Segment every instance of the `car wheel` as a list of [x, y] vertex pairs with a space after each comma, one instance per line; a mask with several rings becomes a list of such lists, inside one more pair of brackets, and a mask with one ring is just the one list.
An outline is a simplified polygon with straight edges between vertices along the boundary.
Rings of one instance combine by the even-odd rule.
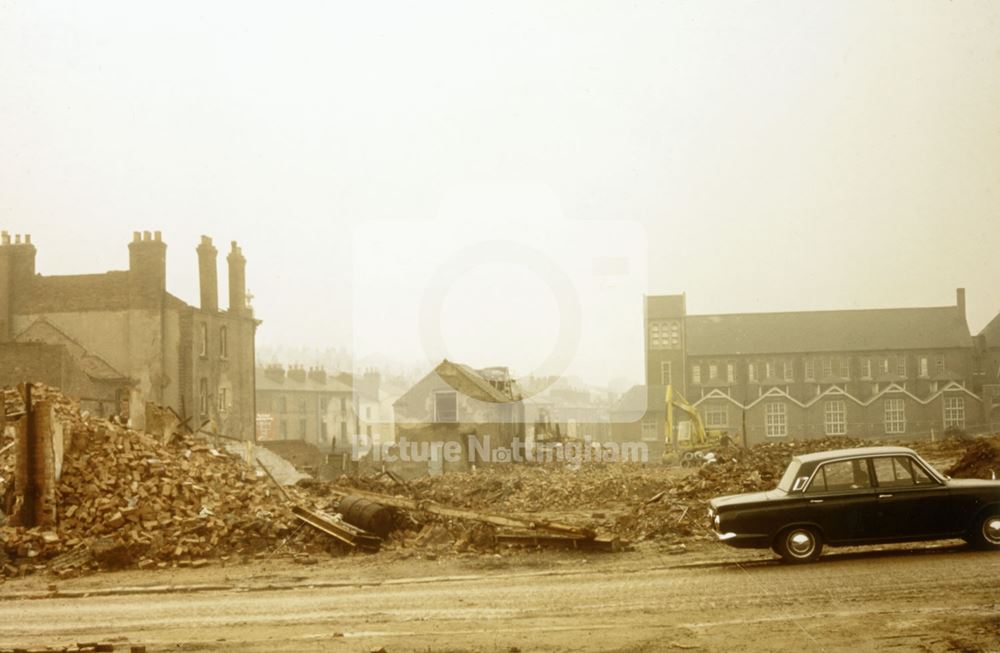
[[812, 562], [820, 556], [823, 545], [822, 538], [815, 529], [807, 527], [794, 527], [786, 530], [781, 533], [774, 547], [777, 552], [787, 563], [803, 563]]
[[993, 510], [985, 512], [978, 516], [966, 540], [975, 547], [985, 549], [1000, 549], [1000, 511]]

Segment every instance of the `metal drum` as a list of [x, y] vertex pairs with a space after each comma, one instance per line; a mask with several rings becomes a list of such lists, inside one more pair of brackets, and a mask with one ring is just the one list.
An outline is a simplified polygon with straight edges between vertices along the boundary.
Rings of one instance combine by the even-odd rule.
[[337, 510], [341, 515], [344, 521], [372, 533], [384, 538], [393, 530], [395, 521], [393, 509], [364, 498], [356, 496], [345, 496], [337, 503]]

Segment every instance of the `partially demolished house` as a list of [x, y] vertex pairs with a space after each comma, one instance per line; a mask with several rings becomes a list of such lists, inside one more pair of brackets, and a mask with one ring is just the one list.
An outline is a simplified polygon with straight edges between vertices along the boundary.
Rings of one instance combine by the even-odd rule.
[[[975, 431], [989, 430], [989, 400], [983, 397], [989, 386], [981, 371], [966, 318], [964, 289], [957, 289], [955, 305], [934, 307], [709, 315], [687, 315], [684, 295], [647, 296], [644, 304], [646, 383], [626, 393], [612, 416], [615, 440], [662, 441], [666, 433], [664, 391], [668, 383], [698, 409], [706, 429], [745, 435], [748, 445], [773, 440], [844, 435], [866, 438], [926, 436], [952, 429]], [[686, 419], [680, 411], [675, 411], [675, 420]]]
[[[477, 370], [465, 365], [445, 360], [394, 402], [396, 449], [401, 457], [412, 458], [411, 451], [428, 453], [426, 461], [420, 454], [410, 464], [424, 467], [431, 474], [468, 469], [472, 465], [495, 461], [495, 453], [510, 449], [516, 440], [523, 442], [525, 435], [525, 412], [520, 393], [506, 368], [498, 367]], [[447, 455], [448, 449], [461, 452], [451, 460]]]
[[83, 406], [101, 416], [122, 411], [127, 405], [129, 418], [138, 429], [144, 425], [146, 404], [151, 402], [172, 408], [190, 428], [206, 427], [234, 437], [252, 439], [254, 431], [254, 341], [257, 324], [245, 290], [245, 257], [234, 241], [228, 257], [229, 309], [219, 310], [216, 253], [212, 240], [204, 236], [198, 248], [201, 306], [190, 306], [166, 290], [166, 246], [158, 232], [135, 232], [129, 247], [129, 270], [80, 275], [42, 276], [35, 271], [36, 248], [28, 235], [12, 237], [4, 231], [0, 245], [0, 385], [7, 386], [30, 380], [62, 388], [65, 393], [81, 398]]

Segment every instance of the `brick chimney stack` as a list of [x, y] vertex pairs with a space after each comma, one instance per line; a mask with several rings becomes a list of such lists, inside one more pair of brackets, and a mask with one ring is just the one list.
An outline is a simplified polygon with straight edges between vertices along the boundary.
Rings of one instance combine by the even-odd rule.
[[247, 304], [245, 275], [246, 261], [236, 241], [231, 241], [231, 250], [227, 257], [229, 269], [229, 312], [237, 314], [248, 314], [249, 310]]
[[129, 246], [129, 293], [131, 302], [149, 304], [161, 301], [166, 290], [166, 245], [162, 242], [160, 230], [153, 233], [146, 231], [141, 233], [136, 231]]
[[30, 291], [30, 286], [35, 275], [36, 250], [29, 235], [20, 236], [15, 234], [13, 242], [9, 233], [5, 231], [0, 234], [0, 342], [8, 341], [13, 338], [12, 326], [12, 314], [18, 296], [26, 296]]
[[300, 365], [290, 365], [287, 372], [287, 377], [292, 380], [298, 382], [303, 383], [306, 381], [307, 375], [306, 370]]
[[958, 309], [960, 317], [964, 320], [966, 320], [966, 288], [956, 288], [956, 305]]
[[200, 305], [203, 310], [218, 311], [217, 249], [213, 246], [211, 237], [202, 235], [200, 244], [196, 248], [198, 257], [200, 293]]
[[325, 370], [322, 366], [317, 366], [315, 367], [310, 367], [308, 373], [308, 378], [313, 381], [320, 384], [325, 384], [327, 380], [327, 374]]

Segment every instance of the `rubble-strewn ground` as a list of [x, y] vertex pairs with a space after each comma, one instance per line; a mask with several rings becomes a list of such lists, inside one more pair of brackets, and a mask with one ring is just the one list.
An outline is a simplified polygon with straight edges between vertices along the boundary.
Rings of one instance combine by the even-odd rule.
[[[73, 435], [58, 493], [58, 526], [45, 529], [0, 528], [0, 579], [42, 572], [62, 578], [99, 569], [129, 568], [162, 569], [261, 559], [278, 551], [296, 554], [307, 563], [349, 550], [296, 521], [290, 511], [291, 503], [332, 511], [338, 493], [356, 488], [491, 513], [584, 526], [633, 544], [652, 542], [662, 550], [679, 551], [713, 539], [705, 528], [705, 502], [713, 496], [772, 488], [791, 457], [797, 453], [867, 444], [855, 439], [837, 438], [764, 444], [748, 450], [731, 448], [718, 451], [718, 462], [695, 469], [652, 465], [595, 463], [574, 467], [563, 465], [505, 465], [401, 483], [384, 474], [342, 478], [332, 485], [313, 482], [286, 489], [289, 499], [239, 457], [203, 436], [177, 435], [166, 443], [108, 420], [81, 414], [77, 404], [42, 386], [35, 391], [56, 401], [58, 418], [67, 422]], [[396, 531], [385, 542], [381, 556], [414, 555], [441, 556], [498, 552], [494, 526], [414, 512], [399, 512]], [[961, 458], [950, 474], [989, 478], [1000, 463], [996, 438], [914, 444], [927, 458], [944, 470]], [[13, 450], [0, 455], [0, 497], [9, 487]], [[13, 389], [3, 394], [8, 410], [17, 410], [19, 398]], [[1, 450], [10, 439], [0, 439]]]

